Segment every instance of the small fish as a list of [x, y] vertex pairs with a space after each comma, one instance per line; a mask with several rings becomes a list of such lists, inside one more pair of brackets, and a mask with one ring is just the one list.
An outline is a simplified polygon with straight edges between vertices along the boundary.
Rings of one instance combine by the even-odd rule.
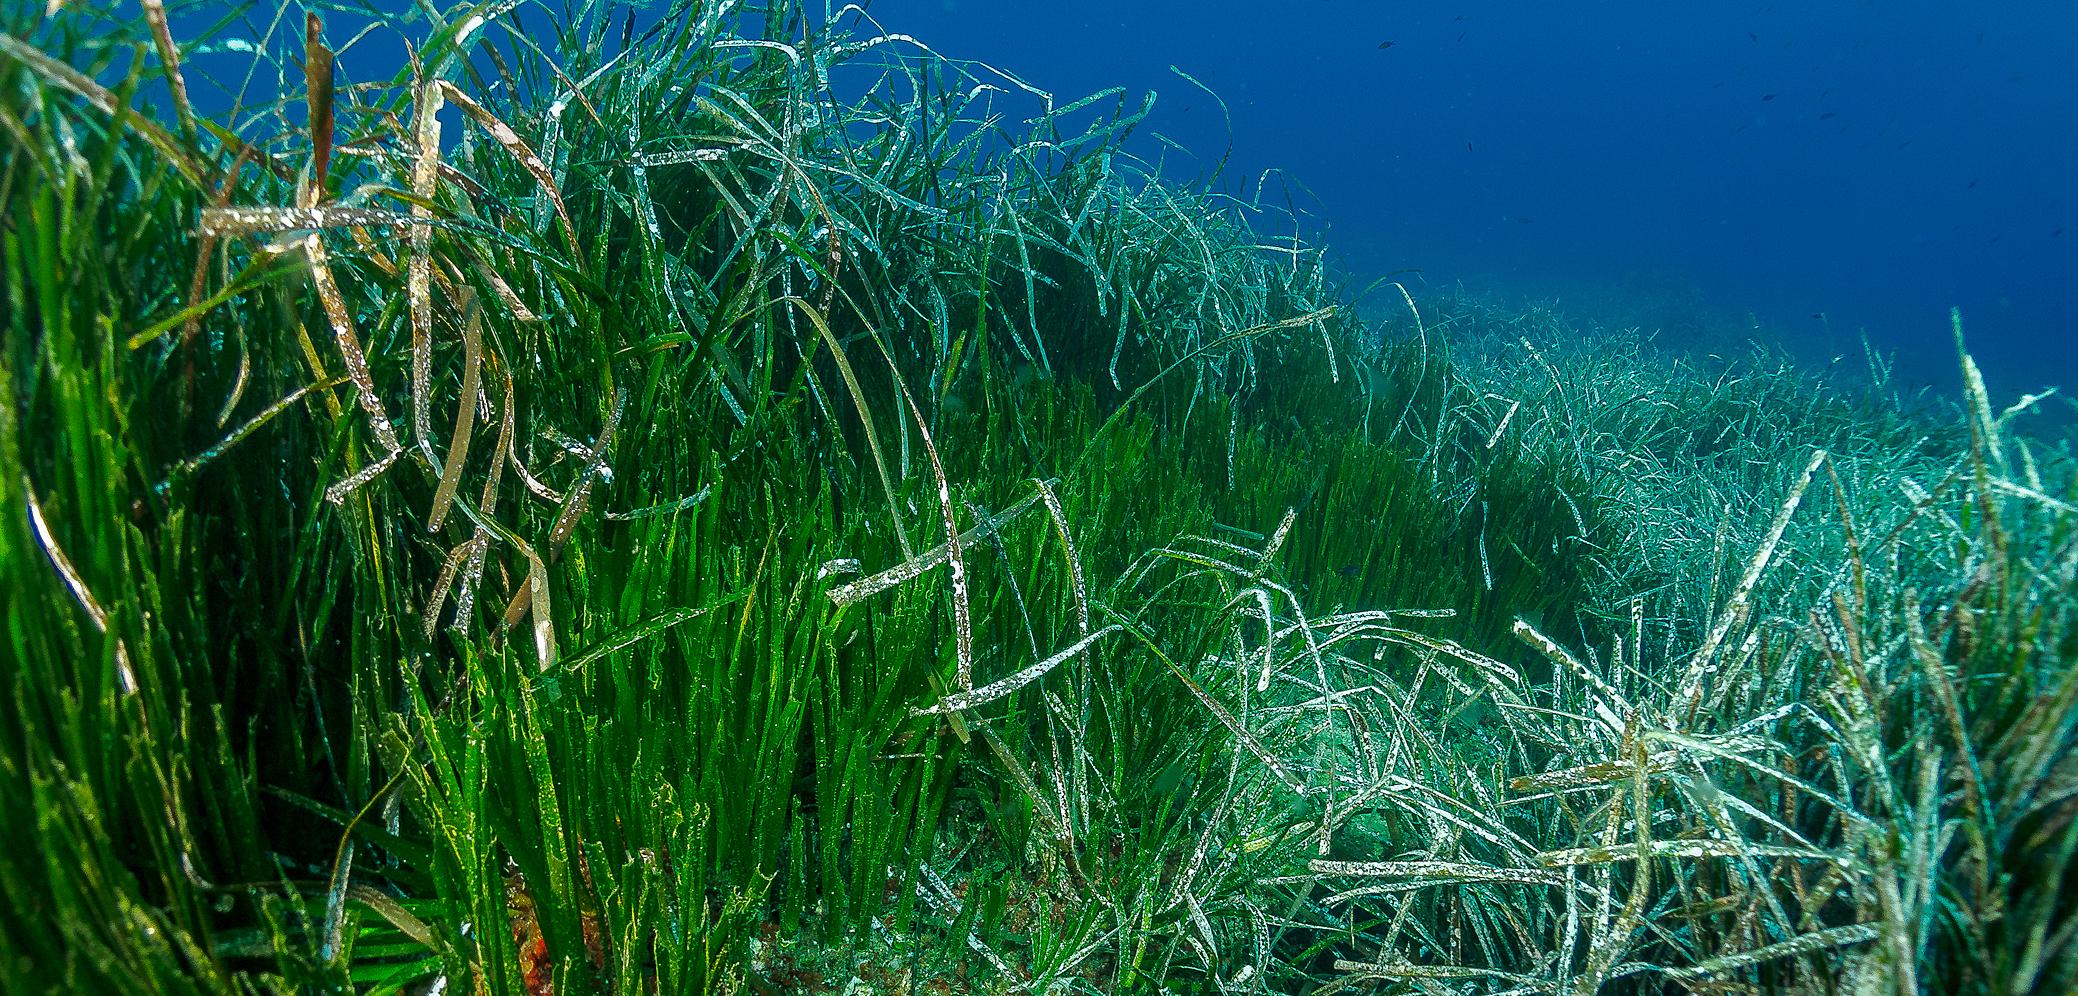
[[2055, 238], [2059, 238], [2065, 233], [2065, 227], [2059, 226], [2050, 233], [2050, 237]]
[[1760, 98], [1762, 102], [1771, 102], [1775, 100], [1777, 95], [1773, 93], [1765, 94]]
[[1974, 178], [1967, 184], [1966, 189], [1975, 189], [1978, 185], [1980, 181], [1978, 178]]
[[1353, 581], [1358, 579], [1361, 573], [1361, 569], [1359, 565], [1351, 564], [1339, 568], [1337, 572], [1343, 579]]
[[1465, 38], [1468, 32], [1461, 32], [1461, 34], [1457, 37], [1456, 41], [1461, 43]]
[[1468, 141], [1465, 144], [1468, 153], [1472, 152], [1474, 147], [1472, 142]]
[[1829, 120], [1838, 116], [1836, 112], [1823, 112], [1819, 117], [1820, 120]]
[[1396, 42], [1392, 40], [1387, 40], [1381, 42], [1378, 46], [1378, 50], [1385, 50], [1394, 46]]
[[1754, 43], [1758, 43], [1759, 37], [1757, 33], [1749, 31], [1748, 34], [1750, 41]]

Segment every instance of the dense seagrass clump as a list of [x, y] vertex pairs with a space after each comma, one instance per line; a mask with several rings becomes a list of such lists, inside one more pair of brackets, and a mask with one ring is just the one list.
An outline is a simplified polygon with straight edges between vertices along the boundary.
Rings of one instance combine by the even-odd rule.
[[681, 993], [686, 992], [2028, 992], [2077, 986], [2078, 488], [2069, 442], [2025, 431], [2040, 396], [1997, 410], [1958, 340], [1964, 403], [1901, 403], [1875, 360], [1867, 383], [1824, 381], [1764, 352], [1729, 365], [1455, 292], [1358, 294], [1263, 201], [1173, 179], [1127, 141], [1154, 106], [1111, 91], [1072, 101], [883, 29], [862, 11], [770, 3], [424, 5], [387, 21], [144, 2], [141, 19], [80, 4], [0, 13], [0, 914], [0, 990], [35, 992]]

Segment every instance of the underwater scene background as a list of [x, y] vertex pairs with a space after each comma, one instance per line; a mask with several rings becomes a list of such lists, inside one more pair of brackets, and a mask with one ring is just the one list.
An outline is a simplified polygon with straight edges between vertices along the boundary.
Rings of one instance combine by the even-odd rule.
[[2073, 13], [2066, 5], [1530, 6], [830, 3], [796, 0], [0, 1], [0, 993], [687, 994], [2009, 994], [2078, 991], [2078, 459], [2072, 379]]
[[876, 0], [864, 8], [890, 30], [911, 33], [944, 51], [1014, 70], [1039, 87], [1077, 94], [1118, 86], [1161, 95], [1148, 127], [1178, 140], [1168, 158], [1181, 176], [1207, 175], [1232, 141], [1222, 186], [1252, 190], [1264, 169], [1282, 170], [1334, 249], [1360, 274], [1420, 268], [1426, 281], [1474, 281], [1643, 325], [1659, 319], [1678, 338], [1680, 312], [1788, 343], [1816, 362], [1860, 354], [1859, 330], [1900, 358], [1900, 374], [1920, 384], [1949, 385], [1947, 308], [1960, 306], [1971, 322], [1973, 345], [1990, 381], [2020, 392], [2078, 381], [2078, 72], [2068, 55], [2078, 43], [2078, 7], [2055, 0], [1672, 4], [1627, 0], [1572, 4], [1139, 2], [988, 3], [971, 0]]

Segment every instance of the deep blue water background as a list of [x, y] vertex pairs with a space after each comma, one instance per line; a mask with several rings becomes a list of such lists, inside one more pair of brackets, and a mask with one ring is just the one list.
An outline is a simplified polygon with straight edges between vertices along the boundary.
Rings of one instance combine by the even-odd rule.
[[1151, 127], [1204, 154], [1200, 163], [1169, 161], [1184, 178], [1210, 170], [1229, 139], [1218, 105], [1169, 69], [1174, 65], [1221, 94], [1232, 114], [1233, 158], [1222, 185], [1238, 189], [1268, 167], [1282, 167], [1310, 187], [1329, 242], [1358, 275], [1418, 266], [1430, 286], [1465, 279], [1588, 309], [1624, 294], [1696, 299], [1820, 360], [1844, 353], [1860, 368], [1859, 331], [1898, 357], [1900, 377], [1949, 388], [1957, 382], [1947, 309], [1961, 307], [1972, 349], [1997, 393], [2078, 385], [2078, 4], [2068, 0], [1902, 0], [1710, 5], [1618, 0], [1571, 3], [1267, 3], [1230, 0], [873, 0], [867, 12], [888, 30], [912, 34], [947, 56], [986, 60], [1066, 99], [1116, 85], [1160, 94]]
[[[2078, 0], [1819, 0], [1809, 3], [1664, 4], [1664, 0], [1585, 0], [1577, 3], [1245, 2], [1235, 0], [869, 0], [865, 16], [953, 58], [986, 61], [1068, 101], [1115, 85], [1160, 97], [1131, 147], [1185, 180], [1206, 177], [1231, 141], [1232, 157], [1216, 185], [1252, 197], [1263, 170], [1278, 168], [1312, 192], [1302, 202], [1355, 282], [1412, 266], [1416, 293], [1461, 281], [1593, 319], [1663, 328], [1662, 341], [1678, 341], [1697, 326], [1780, 342], [1818, 364], [1837, 357], [1862, 370], [1861, 334], [1895, 359], [1901, 381], [1952, 390], [1957, 379], [1948, 308], [1961, 307], [1973, 351], [1999, 398], [2056, 385], [2078, 392]], [[386, 78], [404, 64], [395, 33], [375, 32], [344, 46], [342, 70], [359, 80]], [[355, 35], [353, 5], [324, 4], [333, 45]], [[176, 4], [185, 31], [217, 20], [220, 6]], [[258, 36], [274, 9], [262, 3], [231, 33]], [[1156, 140], [1157, 131], [1200, 155], [1191, 161]], [[537, 31], [550, 16], [527, 4], [524, 24]], [[1177, 74], [1172, 65], [1216, 92], [1230, 111]], [[401, 0], [372, 0], [372, 9], [409, 10]], [[294, 12], [280, 37], [301, 44]], [[2078, 421], [2078, 409], [2058, 402], [2051, 410]], [[229, 102], [198, 93], [205, 111]]]

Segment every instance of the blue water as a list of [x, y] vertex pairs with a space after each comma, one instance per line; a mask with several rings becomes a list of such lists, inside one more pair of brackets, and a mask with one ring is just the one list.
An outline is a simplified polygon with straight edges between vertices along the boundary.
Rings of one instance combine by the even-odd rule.
[[1622, 0], [1569, 3], [1266, 3], [1229, 0], [873, 0], [867, 12], [889, 30], [914, 34], [945, 55], [986, 60], [1066, 99], [1115, 85], [1160, 94], [1151, 127], [1204, 154], [1201, 162], [1169, 161], [1184, 178], [1210, 171], [1230, 135], [1217, 103], [1169, 69], [1174, 65], [1220, 94], [1231, 112], [1232, 159], [1222, 185], [1250, 188], [1263, 168], [1281, 167], [1310, 187], [1329, 242], [1357, 274], [1418, 266], [1430, 286], [1472, 280], [1583, 305], [1607, 288], [1681, 289], [1818, 359], [1846, 353], [1860, 366], [1859, 331], [1898, 357], [1901, 378], [1947, 387], [1957, 382], [1947, 309], [1961, 307], [1973, 350], [1997, 393], [2078, 385], [2078, 40], [2078, 3], [2062, 0], [1832, 2], [1698, 5]]
[[[1864, 331], [1906, 384], [1957, 385], [1948, 309], [1961, 308], [1974, 353], [1999, 397], [2078, 381], [2078, 0], [1902, 0], [1693, 5], [1627, 0], [1568, 3], [1245, 3], [1238, 0], [869, 0], [865, 17], [952, 58], [986, 61], [1065, 101], [1115, 86], [1159, 97], [1133, 146], [1181, 180], [1204, 179], [1252, 198], [1265, 170], [1276, 169], [1266, 199], [1284, 201], [1283, 177], [1355, 281], [1410, 267], [1416, 293], [1460, 283], [1550, 302], [1588, 319], [1663, 325], [1667, 341], [1700, 324], [1781, 342], [1816, 364], [1838, 357], [1860, 370]], [[363, 16], [338, 7], [325, 13], [346, 74], [362, 80], [387, 78], [404, 64], [403, 50], [389, 33], [357, 34]], [[271, 12], [255, 8], [232, 34], [263, 34]], [[204, 7], [182, 15], [184, 32], [215, 20]], [[526, 25], [543, 29], [554, 16], [526, 6]], [[292, 44], [301, 37], [293, 17], [275, 29]], [[1199, 154], [1194, 160], [1155, 139], [1156, 132]], [[663, 10], [653, 5], [636, 22], [646, 29]], [[198, 107], [230, 103], [198, 93]]]

